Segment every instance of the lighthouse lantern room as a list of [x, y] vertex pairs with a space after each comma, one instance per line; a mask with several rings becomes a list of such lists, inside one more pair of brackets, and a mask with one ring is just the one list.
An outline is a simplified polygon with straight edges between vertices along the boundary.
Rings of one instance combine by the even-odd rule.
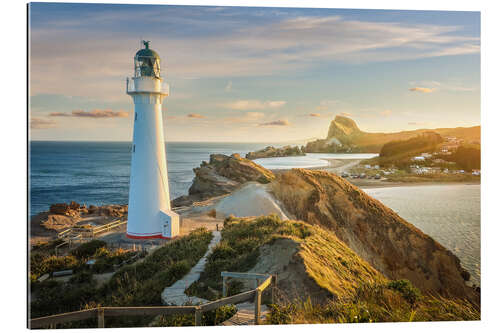
[[171, 210], [162, 115], [162, 103], [164, 98], [169, 95], [168, 85], [164, 84], [160, 71], [161, 60], [158, 54], [149, 47], [149, 41], [143, 41], [143, 48], [138, 51], [134, 58], [134, 76], [127, 79], [126, 93], [133, 98], [134, 106], [134, 123], [130, 178], [127, 232], [127, 237], [135, 239], [162, 238], [171, 238], [179, 235], [179, 216]]

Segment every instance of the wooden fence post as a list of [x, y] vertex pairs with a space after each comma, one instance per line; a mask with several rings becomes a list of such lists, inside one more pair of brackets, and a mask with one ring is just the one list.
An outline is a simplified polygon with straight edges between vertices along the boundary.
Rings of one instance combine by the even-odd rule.
[[256, 289], [254, 304], [255, 302], [255, 324], [258, 325], [260, 324], [261, 304], [261, 296], [262, 292], [260, 289]]
[[276, 303], [277, 281], [277, 274], [275, 274], [272, 276], [271, 289], [271, 301], [274, 305]]
[[104, 309], [99, 307], [97, 310], [98, 328], [105, 328], [104, 313]]
[[195, 311], [195, 326], [201, 326], [202, 320], [202, 315], [201, 308], [199, 307], [197, 307]]
[[223, 298], [227, 296], [227, 280], [226, 276], [223, 276], [223, 287], [222, 294], [223, 294], [222, 296]]

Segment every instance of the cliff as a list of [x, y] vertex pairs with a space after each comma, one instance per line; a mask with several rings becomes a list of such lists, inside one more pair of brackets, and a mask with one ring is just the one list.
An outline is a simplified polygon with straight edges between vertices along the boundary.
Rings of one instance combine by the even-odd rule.
[[390, 209], [338, 176], [326, 172], [295, 169], [279, 176], [272, 184], [274, 194], [284, 204], [285, 208], [297, 218], [332, 231], [341, 240], [362, 258], [390, 279], [408, 279], [416, 286], [426, 293], [438, 293], [444, 296], [466, 298], [478, 304], [479, 296], [472, 288], [466, 286], [465, 281], [470, 276], [461, 266], [458, 258], [440, 244], [414, 226], [403, 219]]
[[301, 148], [297, 146], [291, 147], [293, 146], [287, 146], [279, 148], [276, 148], [272, 146], [269, 146], [265, 148], [254, 152], [250, 152], [246, 154], [246, 158], [251, 160], [261, 158], [279, 157], [294, 156], [304, 156], [305, 154]]
[[392, 133], [371, 133], [360, 130], [354, 120], [343, 116], [337, 116], [330, 124], [326, 139], [316, 140], [308, 143], [305, 147], [305, 152], [310, 153], [359, 152], [374, 153], [378, 153], [383, 145], [391, 141], [407, 140], [426, 132], [432, 131], [437, 133], [442, 136], [454, 136], [469, 141], [480, 141], [480, 126], [465, 128], [461, 127], [455, 128], [421, 129], [410, 131], [404, 131]]
[[221, 154], [212, 154], [208, 163], [204, 160], [199, 167], [194, 169], [195, 176], [193, 183], [189, 189], [189, 195], [177, 198], [172, 201], [173, 206], [184, 206], [189, 205], [196, 201], [200, 201], [205, 200], [211, 197], [218, 196], [230, 193], [246, 182], [255, 181], [265, 184], [273, 180], [275, 176], [272, 172], [249, 160], [241, 157], [239, 154], [233, 154], [229, 156]]

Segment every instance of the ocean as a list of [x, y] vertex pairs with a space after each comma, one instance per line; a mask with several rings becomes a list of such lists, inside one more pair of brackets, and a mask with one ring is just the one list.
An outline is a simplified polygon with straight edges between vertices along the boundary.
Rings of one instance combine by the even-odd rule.
[[[127, 204], [129, 181], [131, 144], [126, 142], [35, 142], [30, 143], [30, 214], [34, 215], [49, 208], [52, 203], [76, 201], [88, 205]], [[479, 285], [480, 275], [480, 185], [430, 185], [428, 186], [410, 186], [370, 189], [365, 191], [391, 208], [404, 218], [440, 242], [458, 256], [467, 270], [471, 273], [473, 282]], [[203, 160], [208, 161], [210, 154], [217, 153], [227, 154], [238, 153], [244, 156], [247, 152], [261, 149], [268, 145], [281, 146], [298, 143], [213, 143], [173, 142], [166, 144], [171, 199], [187, 194], [194, 176], [192, 169], [199, 166]], [[323, 158], [369, 158], [374, 154], [307, 154], [307, 156], [261, 159], [255, 161], [267, 168], [276, 169], [284, 169], [294, 167], [314, 167], [327, 165]]]

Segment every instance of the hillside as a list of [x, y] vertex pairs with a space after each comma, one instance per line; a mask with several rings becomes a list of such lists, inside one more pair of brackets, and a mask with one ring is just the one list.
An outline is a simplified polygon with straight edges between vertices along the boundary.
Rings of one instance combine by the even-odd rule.
[[424, 292], [437, 293], [449, 297], [467, 298], [474, 302], [478, 302], [478, 294], [464, 283], [470, 276], [461, 266], [459, 259], [443, 246], [411, 224], [404, 220], [393, 211], [342, 178], [326, 172], [294, 169], [278, 176], [272, 184], [274, 194], [296, 218], [324, 228], [331, 231], [351, 249], [389, 279], [408, 279]]
[[[354, 295], [356, 289], [365, 283], [384, 283], [387, 279], [349, 248], [332, 233], [317, 226], [313, 226], [300, 221], [283, 221], [274, 215], [255, 218], [228, 218], [224, 223], [221, 242], [215, 247], [199, 280], [188, 289], [192, 295], [213, 299], [220, 295], [212, 293], [223, 288], [220, 272], [227, 271], [268, 273], [277, 274], [279, 287], [282, 292], [279, 296], [281, 302], [310, 298], [321, 303], [329, 299], [336, 299]], [[229, 290], [229, 294], [236, 294], [244, 288], [241, 282], [232, 280]]]
[[455, 128], [421, 129], [410, 131], [404, 131], [392, 133], [372, 133], [362, 131], [352, 119], [342, 116], [336, 116], [330, 125], [326, 139], [324, 139], [308, 142], [304, 150], [309, 153], [357, 152], [378, 153], [383, 145], [391, 141], [396, 141], [407, 140], [426, 132], [431, 131], [437, 133], [442, 136], [454, 136], [458, 138], [463, 139], [467, 142], [480, 142], [480, 126], [465, 128], [461, 127]]

